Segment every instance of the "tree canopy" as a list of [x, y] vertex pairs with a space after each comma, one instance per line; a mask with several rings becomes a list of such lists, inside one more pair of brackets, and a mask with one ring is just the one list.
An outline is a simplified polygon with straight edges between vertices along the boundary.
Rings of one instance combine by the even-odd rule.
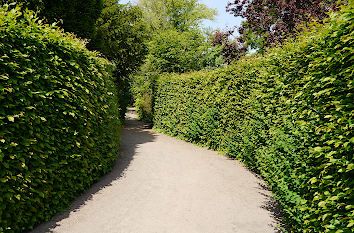
[[96, 21], [100, 15], [102, 8], [102, 0], [60, 0], [56, 1], [48, 0], [43, 0], [44, 4], [44, 10], [42, 10], [40, 14], [44, 16], [51, 22], [61, 19], [63, 23], [62, 27], [68, 32], [73, 32], [82, 38], [86, 38], [91, 39], [94, 37], [95, 25]]
[[222, 50], [221, 49], [221, 54], [227, 64], [230, 64], [233, 60], [237, 60], [243, 56], [244, 56], [248, 49], [247, 50], [247, 45], [239, 43], [237, 39], [232, 40], [229, 35], [233, 33], [233, 31], [226, 31], [216, 30], [212, 36], [212, 41], [211, 41], [213, 46], [221, 46]]
[[241, 38], [241, 42], [245, 42], [252, 48], [260, 48], [261, 50], [265, 47], [283, 42], [286, 37], [299, 31], [298, 25], [304, 24], [312, 19], [316, 19], [320, 20], [328, 16], [325, 14], [331, 9], [336, 9], [337, 5], [333, 3], [333, 0], [253, 0], [233, 0], [227, 4], [227, 11], [234, 15], [243, 17], [245, 20], [242, 25], [238, 28]]
[[156, 33], [149, 43], [149, 53], [143, 68], [144, 71], [161, 73], [164, 72], [172, 72], [181, 73], [195, 70], [199, 70], [205, 67], [214, 67], [222, 63], [222, 59], [220, 55], [221, 51], [221, 48], [212, 46], [210, 42], [206, 41], [204, 36], [201, 31], [190, 31], [180, 32], [174, 29], [170, 29], [163, 32]]
[[208, 7], [197, 0], [139, 0], [138, 4], [142, 9], [144, 13], [144, 17], [148, 25], [151, 37], [148, 43], [148, 48], [149, 52], [145, 60], [145, 63], [142, 68], [143, 73], [179, 72], [179, 73], [202, 69], [204, 67], [215, 67], [222, 63], [222, 58], [220, 57], [221, 47], [213, 47], [208, 37], [201, 27], [201, 22], [206, 19], [213, 20], [217, 11]]
[[72, 32], [82, 38], [92, 39], [94, 37], [95, 29], [95, 23], [99, 16], [102, 9], [102, 0], [55, 0], [57, 1], [49, 0], [0, 0], [0, 6], [6, 3], [17, 2], [22, 3], [24, 6], [36, 11], [39, 10], [39, 17], [45, 17], [48, 23], [61, 22], [59, 25], [62, 28], [67, 32]]
[[215, 9], [210, 9], [205, 5], [198, 2], [198, 0], [139, 0], [138, 5], [144, 9], [144, 15], [147, 22], [149, 23], [151, 30], [155, 31], [158, 30], [165, 30], [170, 28], [174, 28], [180, 31], [184, 31], [188, 30], [192, 28], [197, 28], [200, 24], [202, 20], [207, 19], [213, 19], [217, 12]]
[[147, 36], [147, 26], [143, 19], [143, 15], [142, 11], [139, 7], [128, 4], [126, 5], [120, 4], [115, 0], [103, 0], [104, 7], [100, 16], [96, 24], [96, 37], [93, 43], [94, 49], [98, 50], [102, 53], [109, 59], [115, 63], [121, 76], [125, 76], [139, 68], [142, 63], [147, 52], [147, 47], [145, 43]]

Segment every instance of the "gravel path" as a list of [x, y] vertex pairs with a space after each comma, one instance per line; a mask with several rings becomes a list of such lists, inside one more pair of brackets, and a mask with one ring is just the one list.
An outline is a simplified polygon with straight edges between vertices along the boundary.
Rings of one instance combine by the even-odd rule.
[[231, 160], [217, 153], [171, 137], [157, 133], [148, 129], [143, 129], [142, 125], [135, 118], [134, 111], [128, 110], [126, 125], [122, 133], [121, 154], [112, 172], [106, 175], [73, 203], [71, 209], [55, 217], [53, 221], [45, 223], [36, 228], [33, 233], [44, 232], [73, 233], [196, 233], [226, 233], [230, 232], [253, 233], [280, 232], [277, 228], [279, 221], [279, 208], [265, 187], [264, 182], [249, 171], [236, 160]]

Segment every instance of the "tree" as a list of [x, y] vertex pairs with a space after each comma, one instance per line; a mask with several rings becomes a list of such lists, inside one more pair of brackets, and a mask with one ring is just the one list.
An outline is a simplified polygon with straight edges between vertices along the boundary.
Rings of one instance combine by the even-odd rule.
[[207, 67], [214, 67], [224, 63], [221, 55], [221, 46], [212, 46], [211, 43], [199, 27], [203, 19], [213, 19], [217, 11], [209, 8], [207, 6], [198, 2], [198, 0], [139, 0], [138, 5], [143, 9], [145, 21], [148, 23], [150, 32], [152, 36], [148, 44], [148, 53], [144, 64], [141, 68], [140, 72], [132, 77], [132, 92], [135, 98], [135, 104], [138, 115], [142, 120], [151, 121], [153, 117], [154, 93], [156, 74], [164, 72], [175, 72], [180, 73], [198, 70]]
[[239, 43], [241, 42], [236, 39], [232, 40], [230, 39], [230, 35], [233, 34], [233, 30], [226, 31], [222, 31], [218, 30], [212, 35], [212, 45], [215, 46], [221, 46], [222, 50], [221, 49], [221, 54], [227, 64], [230, 64], [232, 60], [237, 60], [244, 56], [247, 51], [247, 45], [243, 43]]
[[138, 5], [143, 8], [145, 20], [149, 23], [149, 30], [152, 35], [149, 45], [149, 53], [142, 69], [143, 72], [176, 72], [180, 73], [194, 70], [198, 70], [204, 67], [213, 67], [220, 64], [220, 48], [214, 47], [207, 43], [207, 39], [200, 28], [201, 20], [208, 19], [213, 19], [216, 13], [216, 9], [211, 9], [195, 0], [139, 0]]
[[[146, 41], [148, 37], [147, 30], [147, 26], [143, 19], [142, 10], [137, 6], [120, 4], [115, 0], [103, 0], [104, 7], [100, 16], [96, 23], [96, 34], [95, 38], [91, 44], [94, 49], [99, 51], [116, 65], [116, 69], [114, 73], [115, 82], [117, 86], [119, 100], [121, 109], [126, 108], [131, 98], [129, 91], [129, 75], [139, 69], [144, 60], [147, 50]], [[123, 110], [121, 118], [123, 118], [125, 113]]]
[[95, 23], [100, 14], [102, 7], [102, 0], [34, 0], [0, 0], [0, 4], [2, 5], [6, 3], [19, 2], [23, 4], [24, 6], [36, 11], [39, 10], [39, 17], [45, 17], [48, 23], [61, 22], [59, 25], [61, 27], [67, 32], [72, 32], [82, 38], [92, 39], [94, 37], [95, 27]]
[[220, 64], [220, 53], [221, 53], [220, 49], [213, 47], [205, 38], [201, 31], [190, 31], [180, 32], [175, 29], [170, 29], [163, 32], [156, 33], [149, 44], [149, 53], [147, 57], [146, 62], [143, 67], [143, 71], [147, 73], [152, 72], [160, 73], [167, 72], [172, 72], [181, 73], [195, 70], [199, 70], [205, 67], [216, 66]]
[[40, 14], [46, 17], [50, 22], [54, 22], [61, 19], [64, 24], [60, 25], [65, 31], [69, 32], [73, 32], [82, 38], [94, 39], [95, 29], [95, 23], [99, 16], [101, 12], [102, 8], [102, 0], [59, 0], [55, 1], [51, 0], [43, 0], [44, 4], [44, 10], [41, 11]]
[[226, 8], [228, 13], [229, 12], [235, 16], [240, 16], [245, 19], [244, 23], [238, 28], [242, 42], [244, 42], [252, 48], [258, 48], [262, 51], [266, 47], [283, 42], [285, 38], [301, 30], [301, 29], [296, 26], [306, 23], [311, 19], [321, 20], [328, 16], [325, 14], [331, 9], [337, 9], [337, 5], [333, 3], [333, 0], [235, 0], [229, 2]]
[[202, 20], [207, 19], [212, 20], [217, 12], [215, 9], [209, 9], [206, 5], [198, 3], [198, 0], [139, 0], [138, 5], [143, 8], [146, 20], [149, 24], [152, 31], [161, 30], [166, 30], [172, 28], [176, 29], [179, 31], [184, 31], [189, 30], [193, 28], [195, 29], [199, 27]]
[[147, 51], [146, 41], [148, 37], [147, 30], [147, 26], [143, 19], [143, 15], [141, 9], [137, 6], [120, 4], [115, 0], [104, 0], [104, 8], [99, 19], [97, 20], [96, 27], [96, 38], [93, 42], [93, 47], [105, 55], [109, 59], [115, 63], [120, 77], [126, 76], [138, 69], [143, 62]]
[[44, 4], [43, 0], [0, 0], [0, 6], [1, 6], [5, 4], [16, 3], [20, 3], [32, 10], [42, 10], [44, 8]]

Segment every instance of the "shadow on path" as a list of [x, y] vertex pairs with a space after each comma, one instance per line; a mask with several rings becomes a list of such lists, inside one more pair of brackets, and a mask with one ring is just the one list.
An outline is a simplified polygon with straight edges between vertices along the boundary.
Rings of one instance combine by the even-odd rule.
[[[272, 195], [272, 191], [271, 190], [266, 184], [266, 183], [261, 176], [247, 167], [247, 166], [242, 163], [243, 167], [251, 173], [261, 181], [258, 181], [256, 189], [257, 189], [259, 194], [263, 196], [265, 200], [261, 206], [259, 207], [267, 211], [270, 215], [270, 216], [276, 221], [270, 224], [268, 225], [273, 228], [274, 232], [275, 233], [281, 233], [290, 232], [289, 228], [283, 221], [285, 215], [282, 207]], [[227, 158], [230, 160], [234, 160], [238, 161], [238, 159], [234, 158]]]
[[99, 181], [93, 185], [75, 200], [71, 204], [72, 208], [54, 216], [52, 220], [41, 224], [29, 233], [36, 233], [53, 232], [53, 229], [58, 226], [58, 222], [69, 217], [70, 213], [78, 211], [81, 207], [85, 205], [87, 201], [91, 200], [93, 196], [101, 190], [108, 186], [111, 186], [113, 181], [117, 180], [125, 176], [125, 170], [129, 167], [130, 163], [134, 160], [134, 156], [136, 148], [141, 144], [155, 141], [155, 136], [150, 130], [145, 130], [142, 122], [138, 121], [135, 117], [133, 109], [128, 109], [124, 126], [122, 131], [121, 142], [120, 154], [113, 166], [112, 171], [101, 177]]
[[[282, 228], [287, 228], [281, 223], [282, 213], [281, 207], [275, 200], [260, 176], [251, 171], [244, 166], [236, 168], [234, 163], [230, 163], [218, 158], [215, 152], [198, 148], [188, 143], [162, 135], [158, 137], [152, 130], [144, 129], [144, 124], [137, 120], [133, 109], [128, 109], [125, 125], [122, 131], [120, 155], [114, 165], [111, 172], [105, 175], [74, 201], [71, 208], [55, 216], [54, 220], [41, 224], [30, 233], [59, 232], [155, 232], [235, 232], [236, 227], [241, 232], [272, 232], [280, 233]], [[75, 215], [80, 215], [79, 209], [90, 209], [102, 192], [106, 194], [104, 201], [98, 202], [94, 206], [93, 211], [100, 210], [93, 218], [91, 210], [86, 212], [87, 218], [82, 218], [86, 214], [81, 214], [81, 218], [75, 218]], [[134, 192], [121, 192], [121, 188], [128, 187], [122, 182], [127, 173], [128, 184], [134, 183], [133, 188]], [[143, 176], [148, 182], [137, 182]], [[108, 195], [110, 188], [114, 189], [113, 195]], [[118, 231], [116, 222], [121, 220], [119, 227], [121, 231]], [[160, 156], [161, 151], [168, 151], [164, 156]], [[131, 210], [126, 219], [127, 210]], [[154, 170], [153, 174], [145, 171]], [[118, 201], [113, 204], [112, 198]], [[106, 209], [111, 210], [105, 215]], [[119, 180], [122, 186], [115, 182]], [[75, 224], [72, 229], [70, 224]], [[252, 177], [248, 172], [253, 173]]]
[[[266, 198], [266, 200], [262, 206], [261, 207], [261, 208], [266, 210], [271, 214], [272, 218], [276, 220], [277, 226], [272, 225], [273, 228], [276, 233], [289, 232], [290, 232], [288, 226], [282, 221], [284, 217], [284, 213], [281, 206], [280, 205], [275, 199], [271, 194], [270, 196], [271, 190], [263, 183], [259, 183], [259, 193]], [[268, 193], [262, 192], [264, 191], [268, 191]]]

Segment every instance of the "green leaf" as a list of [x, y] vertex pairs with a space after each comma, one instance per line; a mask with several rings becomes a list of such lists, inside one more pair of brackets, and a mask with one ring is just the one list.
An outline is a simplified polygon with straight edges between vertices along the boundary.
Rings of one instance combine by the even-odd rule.
[[13, 116], [9, 116], [7, 117], [10, 122], [14, 122], [14, 117]]

